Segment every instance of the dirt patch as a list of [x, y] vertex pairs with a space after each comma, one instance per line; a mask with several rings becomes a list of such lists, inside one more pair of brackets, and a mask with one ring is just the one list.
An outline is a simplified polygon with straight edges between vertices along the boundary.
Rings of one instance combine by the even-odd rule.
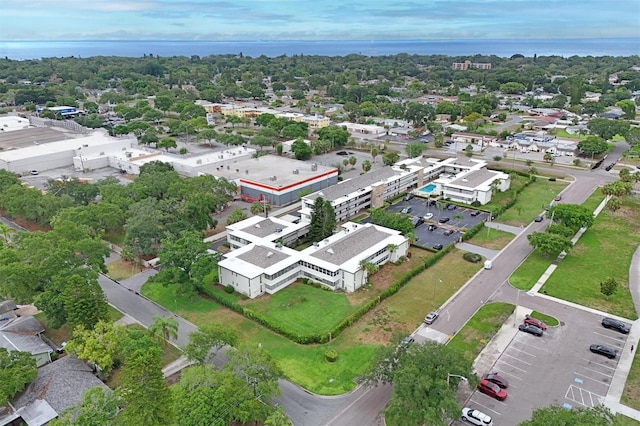
[[[47, 232], [51, 230], [51, 226], [42, 226], [34, 222], [26, 220], [22, 217], [18, 217], [10, 219], [10, 220], [30, 232], [34, 232], [38, 231]], [[4, 212], [1, 213], [4, 215]]]
[[359, 320], [355, 327], [361, 331], [355, 333], [358, 342], [365, 344], [385, 345], [389, 343], [394, 333], [401, 333], [406, 334], [407, 325], [393, 320], [395, 312], [385, 305], [379, 305], [373, 309], [367, 314]]

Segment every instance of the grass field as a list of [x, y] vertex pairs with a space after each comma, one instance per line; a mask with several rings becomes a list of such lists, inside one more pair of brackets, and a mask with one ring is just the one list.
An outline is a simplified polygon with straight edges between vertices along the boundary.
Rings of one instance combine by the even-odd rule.
[[324, 290], [300, 283], [291, 285], [285, 289], [272, 295], [264, 295], [257, 299], [245, 302], [243, 305], [253, 311], [299, 335], [306, 335], [319, 333], [326, 334], [345, 317], [358, 307], [352, 306], [344, 293], [338, 293]]
[[507, 303], [497, 302], [483, 305], [467, 323], [450, 341], [449, 345], [463, 352], [468, 360], [474, 360], [504, 323], [509, 316], [513, 313], [515, 306]]
[[640, 410], [640, 358], [639, 351], [636, 351], [633, 361], [625, 386], [621, 399], [622, 403], [636, 409]]
[[[528, 291], [532, 288], [542, 275], [555, 259], [554, 257], [545, 256], [534, 250], [508, 279], [511, 285], [519, 289]], [[600, 190], [598, 189], [591, 194], [591, 195], [582, 205], [588, 208], [593, 212], [604, 198]]]
[[[634, 320], [638, 318], [628, 287], [629, 268], [632, 256], [640, 243], [640, 201], [626, 197], [620, 210], [614, 213], [604, 210], [571, 250], [546, 283], [545, 287], [549, 295]], [[607, 299], [600, 292], [600, 283], [610, 277], [619, 283], [618, 291]]]
[[498, 217], [496, 221], [514, 226], [526, 226], [552, 201], [554, 197], [564, 189], [568, 184], [568, 182], [560, 181], [550, 181], [547, 179], [539, 178], [519, 194], [517, 203]]
[[107, 264], [108, 274], [112, 279], [117, 280], [123, 280], [129, 278], [134, 275], [140, 272], [139, 268], [138, 268], [130, 262], [122, 259], [120, 259], [108, 265]]
[[494, 250], [500, 250], [506, 246], [515, 236], [514, 234], [487, 227], [487, 228], [479, 232], [468, 241], [471, 244]]

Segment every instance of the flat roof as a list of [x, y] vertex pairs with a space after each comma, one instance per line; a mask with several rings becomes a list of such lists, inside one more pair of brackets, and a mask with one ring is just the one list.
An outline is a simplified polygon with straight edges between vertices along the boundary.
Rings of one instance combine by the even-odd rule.
[[[253, 183], [259, 186], [264, 186], [277, 189], [277, 188], [297, 184], [303, 181], [321, 177], [324, 175], [338, 172], [336, 168], [315, 163], [308, 162], [272, 155], [267, 155], [256, 158], [241, 160], [228, 165], [217, 167], [207, 172], [219, 177], [224, 177], [230, 180], [240, 179], [244, 182], [249, 184]], [[316, 165], [315, 170], [312, 170], [314, 163]]]
[[383, 232], [372, 226], [365, 226], [350, 232], [340, 239], [327, 245], [324, 245], [310, 256], [338, 266], [339, 266], [350, 260], [380, 242], [390, 237], [391, 234]]
[[334, 201], [346, 195], [347, 195], [376, 183], [395, 176], [399, 176], [401, 173], [395, 170], [391, 166], [387, 166], [380, 169], [375, 170], [342, 182], [305, 197], [307, 200], [314, 200], [320, 197], [329, 201]]
[[[65, 132], [47, 127], [28, 127], [28, 123], [15, 124], [12, 130], [0, 131], [0, 146], [3, 152], [30, 147], [38, 146], [49, 143], [70, 139], [77, 137], [78, 134], [71, 132]], [[4, 122], [0, 122], [1, 127]]]

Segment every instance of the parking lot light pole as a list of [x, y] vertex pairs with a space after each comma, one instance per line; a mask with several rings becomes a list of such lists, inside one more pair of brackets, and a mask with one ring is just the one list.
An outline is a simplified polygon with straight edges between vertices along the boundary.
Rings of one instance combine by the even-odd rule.
[[450, 378], [452, 377], [456, 377], [461, 379], [466, 382], [468, 382], [468, 379], [465, 377], [460, 375], [452, 374], [448, 374], [447, 377], [447, 385], [451, 384], [450, 383]]

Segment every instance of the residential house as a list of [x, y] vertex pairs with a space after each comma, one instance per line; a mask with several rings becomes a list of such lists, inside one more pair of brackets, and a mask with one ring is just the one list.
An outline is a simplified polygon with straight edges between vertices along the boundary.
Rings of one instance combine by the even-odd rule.
[[0, 323], [0, 346], [10, 351], [16, 350], [30, 353], [36, 361], [36, 365], [39, 367], [51, 362], [51, 354], [54, 350], [41, 339], [41, 335], [44, 331], [42, 325], [32, 316], [26, 316], [16, 317]]

